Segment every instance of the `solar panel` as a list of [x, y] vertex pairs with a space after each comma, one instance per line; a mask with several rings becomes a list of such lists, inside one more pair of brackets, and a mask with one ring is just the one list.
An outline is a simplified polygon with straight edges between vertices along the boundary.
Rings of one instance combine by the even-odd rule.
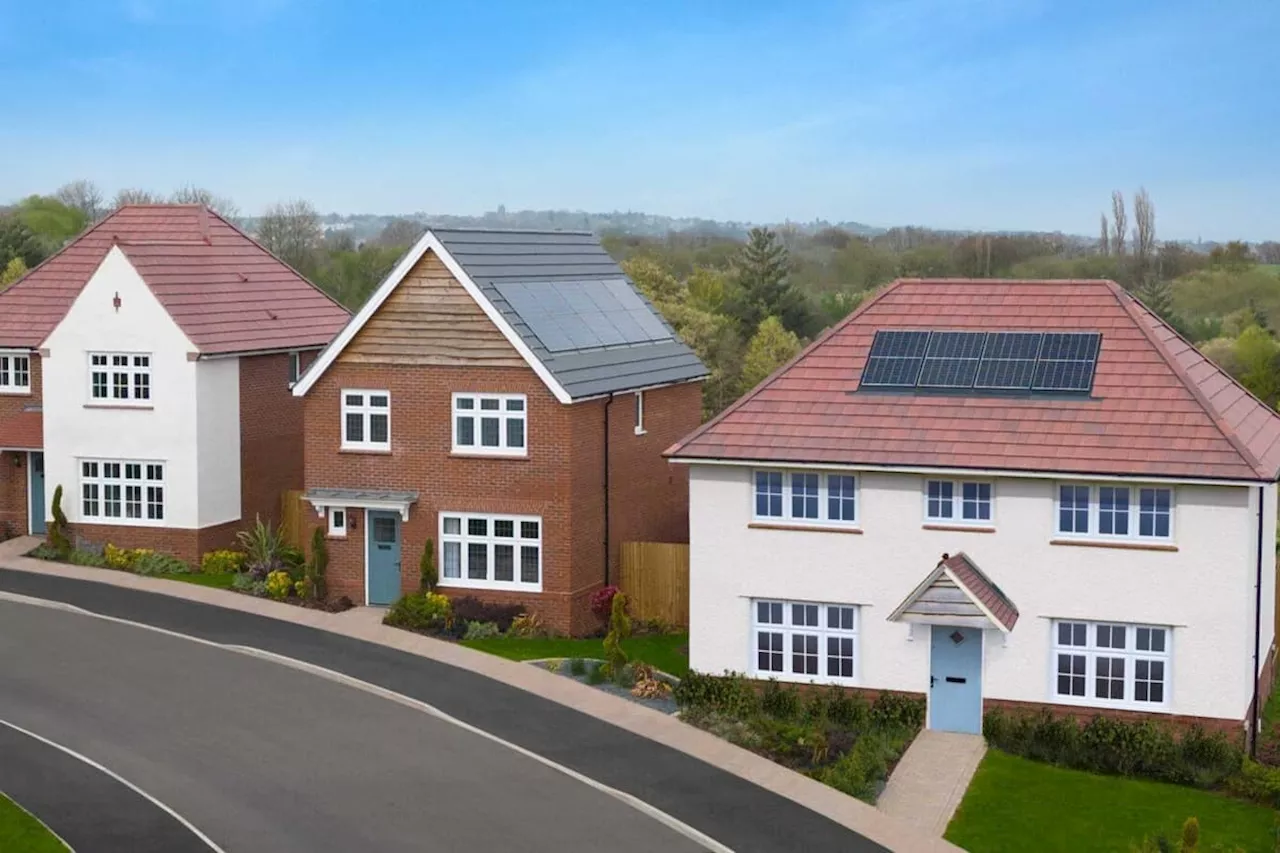
[[1074, 392], [1089, 391], [1092, 386], [1101, 337], [1100, 333], [1045, 333], [1031, 386], [1032, 390]]
[[986, 332], [933, 332], [930, 336], [918, 383], [919, 387], [963, 389], [972, 387], [977, 373], [987, 336]]
[[601, 281], [539, 282], [505, 282], [493, 285], [547, 351], [558, 352], [670, 340], [674, 335], [624, 278]]
[[974, 387], [986, 390], [1029, 390], [1043, 337], [1040, 332], [1001, 332], [989, 334], [986, 349], [974, 383]]
[[881, 330], [876, 333], [859, 386], [876, 387], [915, 387], [930, 336], [928, 331]]

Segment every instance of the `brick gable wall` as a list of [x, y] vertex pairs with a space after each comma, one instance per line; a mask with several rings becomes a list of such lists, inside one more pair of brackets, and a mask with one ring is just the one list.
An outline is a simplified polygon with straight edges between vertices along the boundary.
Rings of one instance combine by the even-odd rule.
[[[26, 452], [0, 452], [0, 539], [8, 534], [25, 535], [29, 529], [28, 500], [28, 473], [29, 458]], [[30, 356], [31, 380], [31, 395], [0, 395], [0, 424], [6, 419], [20, 414], [26, 407], [40, 405], [42, 398], [42, 375], [40, 358], [34, 351]], [[0, 447], [4, 444], [4, 437], [0, 435]]]

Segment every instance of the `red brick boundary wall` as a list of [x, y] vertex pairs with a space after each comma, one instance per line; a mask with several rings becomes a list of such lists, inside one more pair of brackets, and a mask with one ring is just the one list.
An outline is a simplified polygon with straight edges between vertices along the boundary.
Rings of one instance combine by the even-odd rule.
[[234, 521], [201, 529], [187, 529], [74, 523], [69, 525], [73, 544], [82, 543], [100, 547], [108, 543], [121, 548], [146, 548], [177, 557], [194, 568], [199, 566], [202, 555], [208, 551], [231, 547], [235, 544], [236, 534], [242, 527], [241, 521]]

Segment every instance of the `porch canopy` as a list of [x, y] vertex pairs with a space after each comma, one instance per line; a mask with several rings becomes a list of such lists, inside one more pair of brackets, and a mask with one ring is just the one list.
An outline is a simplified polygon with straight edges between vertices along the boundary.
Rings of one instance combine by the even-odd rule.
[[323, 516], [329, 508], [357, 508], [398, 512], [401, 516], [402, 521], [408, 521], [409, 507], [418, 501], [418, 493], [411, 491], [335, 488], [317, 488], [308, 490], [304, 493], [303, 498], [314, 506], [318, 515]]
[[997, 629], [1007, 634], [1011, 632], [1018, 619], [1019, 614], [1016, 606], [977, 566], [968, 556], [962, 552], [954, 555], [943, 554], [939, 563], [889, 616], [887, 621]]

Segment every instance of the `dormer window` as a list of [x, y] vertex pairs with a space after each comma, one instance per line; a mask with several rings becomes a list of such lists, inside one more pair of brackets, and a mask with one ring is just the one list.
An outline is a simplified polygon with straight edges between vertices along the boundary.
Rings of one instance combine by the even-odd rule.
[[0, 394], [31, 394], [31, 378], [30, 355], [20, 352], [0, 352]]

